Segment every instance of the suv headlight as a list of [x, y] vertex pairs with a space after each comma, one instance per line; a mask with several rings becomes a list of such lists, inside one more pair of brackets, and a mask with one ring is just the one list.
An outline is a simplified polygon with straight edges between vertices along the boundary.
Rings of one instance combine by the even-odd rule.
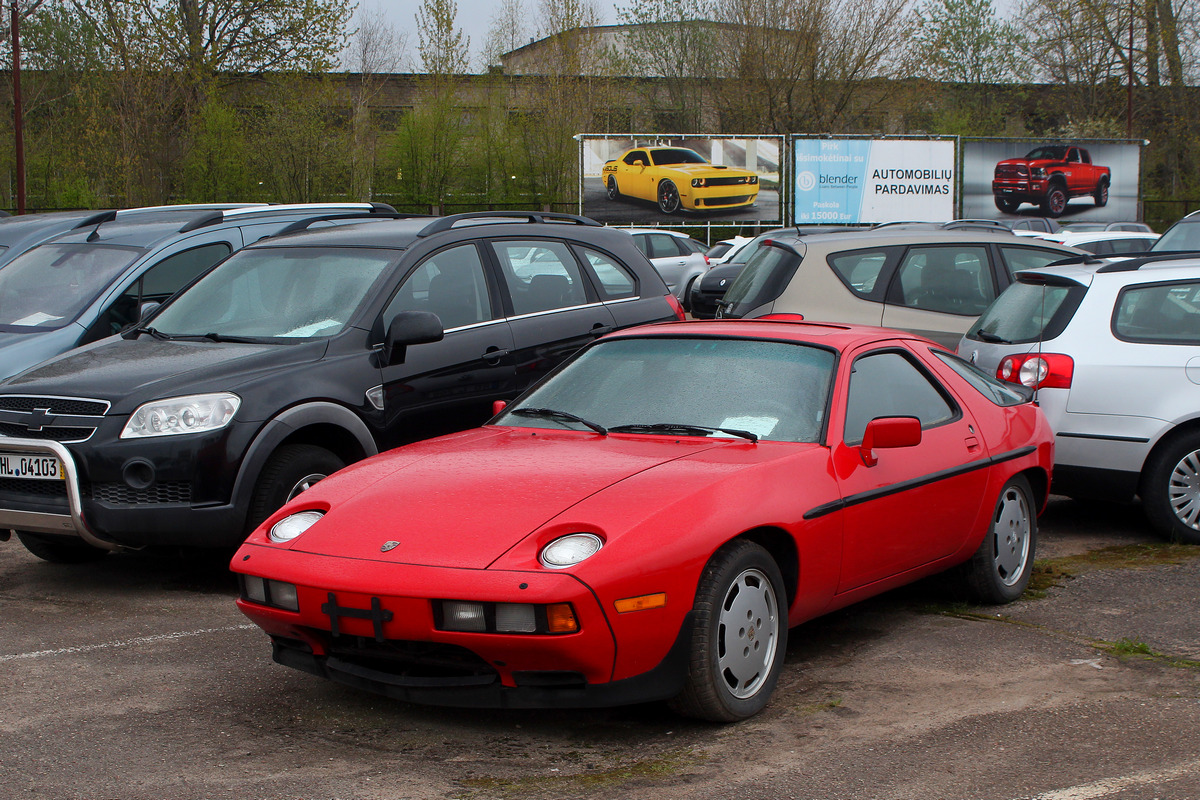
[[119, 437], [124, 439], [180, 435], [218, 430], [228, 425], [240, 405], [240, 398], [234, 394], [225, 392], [166, 399], [143, 404], [132, 414]]

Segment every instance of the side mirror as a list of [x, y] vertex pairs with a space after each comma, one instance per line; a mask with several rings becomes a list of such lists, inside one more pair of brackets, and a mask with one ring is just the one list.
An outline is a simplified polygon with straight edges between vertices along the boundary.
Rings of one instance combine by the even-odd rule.
[[495, 416], [501, 413], [506, 407], [509, 401], [503, 400], [494, 400], [492, 406], [492, 415]]
[[871, 420], [866, 427], [859, 450], [864, 464], [869, 467], [876, 465], [879, 461], [873, 450], [909, 447], [917, 445], [921, 442], [922, 433], [920, 420], [914, 417], [882, 417]]
[[417, 311], [405, 311], [397, 314], [388, 325], [382, 352], [384, 365], [404, 363], [407, 345], [436, 342], [444, 339], [444, 329], [440, 318], [431, 312]]
[[143, 322], [157, 310], [161, 305], [161, 303], [153, 301], [148, 301], [143, 303], [139, 306], [138, 313], [138, 321]]

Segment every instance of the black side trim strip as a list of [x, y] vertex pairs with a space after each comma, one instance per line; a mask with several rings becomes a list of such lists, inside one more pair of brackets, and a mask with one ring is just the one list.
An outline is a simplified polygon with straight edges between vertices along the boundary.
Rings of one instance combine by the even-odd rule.
[[1037, 448], [1032, 445], [1024, 447], [972, 462], [871, 491], [853, 495], [815, 507], [804, 514], [802, 518], [806, 520], [818, 518], [845, 508], [900, 493], [1008, 461], [1018, 459], [1035, 452]]
[[1074, 433], [1065, 433], [1061, 432], [1056, 434], [1057, 437], [1067, 438], [1125, 442], [1134, 443], [1149, 443], [1149, 438], [1129, 437], [1106, 435]]

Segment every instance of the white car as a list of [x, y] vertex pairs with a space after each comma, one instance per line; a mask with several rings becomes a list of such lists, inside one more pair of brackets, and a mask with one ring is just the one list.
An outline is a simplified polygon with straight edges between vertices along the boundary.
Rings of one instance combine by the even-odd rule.
[[1102, 256], [1123, 255], [1148, 252], [1161, 235], [1153, 232], [1138, 232], [1114, 230], [1104, 231], [1077, 231], [1064, 229], [1059, 232], [1035, 234], [1039, 238], [1075, 247]]
[[627, 230], [634, 238], [636, 245], [647, 257], [675, 296], [686, 309], [691, 284], [708, 270], [708, 261], [704, 253], [708, 248], [702, 243], [683, 233], [659, 228], [632, 228]]
[[755, 237], [736, 236], [730, 239], [721, 240], [712, 246], [705, 254], [708, 260], [710, 268], [733, 260], [744, 247], [753, 241]]
[[1128, 501], [1139, 495], [1149, 522], [1170, 538], [1200, 545], [1200, 257], [1163, 255], [1136, 257], [1115, 263], [1044, 267], [1026, 270], [989, 306], [960, 342], [957, 353], [978, 367], [1002, 379], [1032, 387], [1057, 437], [1052, 491], [1073, 497]]

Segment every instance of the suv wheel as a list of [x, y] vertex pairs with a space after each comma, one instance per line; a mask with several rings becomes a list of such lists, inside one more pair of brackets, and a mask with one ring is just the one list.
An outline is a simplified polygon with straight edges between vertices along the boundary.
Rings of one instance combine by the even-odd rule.
[[66, 564], [87, 563], [99, 560], [105, 557], [108, 551], [93, 546], [81, 540], [70, 537], [48, 536], [25, 532], [17, 531], [17, 537], [27, 550], [34, 555], [48, 562]]
[[281, 446], [269, 459], [259, 477], [254, 491], [247, 522], [247, 534], [281, 506], [329, 475], [345, 466], [344, 462], [332, 452], [318, 446], [301, 444]]
[[1103, 207], [1107, 204], [1109, 196], [1109, 182], [1106, 180], [1102, 180], [1093, 195], [1094, 202], [1096, 207]]
[[1175, 437], [1163, 448], [1153, 455], [1147, 465], [1140, 492], [1147, 518], [1160, 533], [1175, 541], [1200, 545], [1200, 431], [1193, 430]]
[[1019, 201], [999, 196], [994, 197], [996, 207], [1001, 211], [1007, 213], [1015, 213], [1018, 209], [1020, 205]]

